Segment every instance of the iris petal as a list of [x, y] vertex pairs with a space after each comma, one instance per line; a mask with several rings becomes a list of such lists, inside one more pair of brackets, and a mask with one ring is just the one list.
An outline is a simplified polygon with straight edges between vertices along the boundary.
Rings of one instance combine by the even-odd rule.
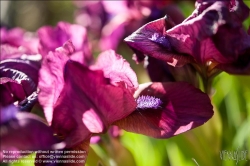
[[139, 108], [127, 117], [114, 123], [117, 126], [130, 132], [133, 132], [153, 137], [160, 138], [168, 138], [179, 134], [199, 126], [203, 124], [212, 117], [213, 113], [213, 108], [210, 100], [208, 96], [199, 90], [187, 83], [181, 82], [176, 83], [155, 83], [140, 85], [139, 89], [135, 95], [135, 97], [142, 96], [150, 96], [150, 98], [154, 97], [154, 101], [157, 98], [161, 100], [162, 104], [156, 108]]

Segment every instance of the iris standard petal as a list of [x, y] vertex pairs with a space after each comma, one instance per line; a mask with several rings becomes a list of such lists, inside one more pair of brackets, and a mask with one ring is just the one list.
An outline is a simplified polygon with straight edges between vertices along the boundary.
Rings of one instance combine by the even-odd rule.
[[104, 74], [104, 77], [110, 79], [111, 84], [115, 86], [117, 86], [122, 83], [126, 84], [124, 88], [126, 88], [130, 90], [132, 95], [137, 88], [138, 88], [138, 84], [137, 77], [135, 73], [131, 68], [129, 63], [120, 55], [116, 54], [115, 51], [111, 50], [107, 50], [109, 51], [102, 52], [98, 57], [97, 61], [93, 67], [97, 69], [102, 70]]

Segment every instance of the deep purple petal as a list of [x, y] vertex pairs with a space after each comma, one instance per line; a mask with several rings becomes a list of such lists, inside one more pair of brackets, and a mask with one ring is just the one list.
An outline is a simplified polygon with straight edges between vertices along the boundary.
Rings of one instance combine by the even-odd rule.
[[[5, 106], [13, 103], [17, 101], [20, 102], [17, 104], [22, 104], [22, 108], [26, 108], [24, 109], [28, 111], [28, 108], [26, 104], [28, 104], [31, 100], [27, 99], [31, 94], [37, 90], [38, 78], [39, 63], [37, 62], [33, 62], [28, 60], [20, 59], [7, 59], [2, 61], [1, 60], [0, 67], [0, 80], [1, 78], [0, 85], [1, 90], [0, 95], [5, 99], [1, 100], [1, 104]], [[32, 99], [32, 103], [36, 102]], [[32, 105], [30, 102], [29, 107]]]
[[[243, 27], [242, 23], [249, 15], [250, 10], [249, 9], [244, 3], [242, 0], [231, 0], [229, 3], [229, 1], [222, 2], [226, 4], [228, 3], [227, 7], [229, 11], [230, 12], [222, 12], [225, 21], [225, 25], [220, 26], [218, 29], [217, 33], [213, 36], [212, 35], [212, 39], [217, 49], [221, 52], [223, 56], [227, 57], [229, 59], [233, 59], [232, 63], [238, 59], [239, 54], [241, 54], [243, 49], [247, 47], [249, 48], [250, 47], [249, 43], [249, 39], [246, 39], [247, 35]], [[226, 35], [226, 40], [224, 39], [225, 37]]]
[[[174, 54], [187, 54], [193, 56], [197, 63], [207, 64], [207, 62], [215, 62], [214, 64], [220, 63], [217, 67], [233, 73], [247, 73], [248, 69], [248, 63], [245, 51], [249, 48], [249, 42], [245, 42], [244, 39], [245, 34], [242, 31], [242, 23], [249, 15], [249, 9], [242, 0], [227, 0], [229, 1], [221, 0], [218, 1], [214, 0], [197, 0], [196, 9], [183, 23], [165, 32], [165, 31], [173, 26], [168, 19], [167, 23], [171, 26], [162, 25], [164, 30], [153, 34], [149, 39], [162, 46], [169, 48], [169, 43], [170, 43]], [[144, 52], [137, 48], [140, 47], [133, 47], [133, 43], [130, 45], [137, 55], [136, 60], [138, 62], [144, 60]], [[178, 65], [178, 59], [172, 59], [170, 65]], [[223, 40], [226, 35], [228, 40]], [[164, 38], [168, 39], [168, 43]], [[245, 63], [241, 62], [245, 59]], [[157, 58], [162, 60], [161, 58], [157, 57]], [[239, 66], [237, 70], [236, 66]], [[153, 16], [154, 12], [152, 12]]]
[[[6, 78], [1, 78], [0, 79], [0, 95], [1, 101], [0, 103], [2, 106], [6, 106], [15, 102], [15, 100], [11, 94], [8, 87], [5, 86], [8, 84], [2, 85], [3, 79], [7, 79]], [[7, 80], [8, 79], [9, 79], [8, 77]]]
[[0, 80], [0, 87], [1, 105], [5, 106], [11, 104], [16, 101], [20, 101], [19, 102], [25, 99], [27, 95], [26, 94], [21, 83], [17, 81], [10, 78], [5, 77], [1, 77]]
[[69, 147], [70, 146], [77, 143], [82, 141], [92, 133], [97, 133], [104, 132], [109, 126], [113, 122], [120, 119], [125, 117], [131, 113], [135, 108], [135, 102], [133, 97], [130, 92], [122, 87], [117, 87], [110, 85], [109, 80], [105, 78], [102, 72], [97, 70], [96, 71], [92, 71], [78, 63], [73, 61], [68, 61], [68, 62], [65, 68], [65, 84], [63, 89], [58, 100], [54, 109], [53, 117], [52, 126], [56, 132], [60, 135], [66, 136], [66, 141]]
[[233, 20], [236, 22], [241, 24], [249, 15], [249, 9], [245, 3], [244, 4], [243, 0], [197, 0], [197, 6], [195, 6], [199, 9], [198, 12], [199, 10], [198, 14], [199, 13], [203, 12], [206, 8], [216, 2], [220, 1], [225, 4], [226, 8], [227, 7], [231, 14], [229, 15], [233, 16]]
[[238, 59], [235, 62], [227, 64], [219, 64], [219, 65], [215, 67], [219, 69], [220, 69], [228, 73], [232, 74], [249, 75], [250, 75], [250, 49], [248, 49], [244, 54], [240, 55]]
[[229, 10], [231, 13], [232, 20], [233, 20], [241, 24], [242, 24], [243, 21], [248, 18], [250, 13], [248, 12], [250, 12], [249, 7], [245, 4], [243, 0], [230, 0], [229, 6]]
[[[172, 43], [177, 47], [180, 52], [193, 51], [189, 54], [192, 54], [198, 62], [205, 63], [210, 60], [215, 61], [219, 63], [232, 63], [238, 59], [238, 54], [241, 50], [243, 46], [242, 41], [244, 37], [244, 33], [242, 30], [242, 23], [249, 15], [249, 8], [244, 4], [242, 0], [221, 1], [209, 0], [200, 0], [196, 5], [196, 9], [191, 16], [187, 19], [181, 24], [167, 31], [167, 34], [173, 37]], [[173, 39], [181, 35], [186, 35], [187, 39], [183, 42]], [[224, 39], [226, 35], [227, 40]]]
[[152, 82], [173, 82], [182, 81], [190, 83], [196, 87], [198, 87], [198, 82], [197, 73], [193, 67], [189, 64], [187, 64], [181, 67], [175, 67], [171, 66], [164, 62], [160, 60], [156, 59], [152, 57], [147, 57], [144, 62], [144, 66], [145, 66], [148, 72], [150, 78]]
[[[203, 124], [212, 117], [213, 113], [213, 109], [209, 97], [198, 89], [195, 88], [189, 84], [181, 82], [176, 83], [159, 83], [145, 84], [141, 85], [136, 95], [137, 100], [142, 96], [147, 96], [151, 97], [150, 102], [156, 104], [145, 104], [145, 108], [137, 108], [132, 114], [125, 118], [121, 120], [114, 123], [114, 124], [125, 130], [158, 138], [167, 138], [182, 133], [191, 129], [199, 126]], [[158, 104], [155, 103], [156, 99], [160, 100], [162, 102], [157, 102]]]
[[210, 37], [217, 33], [220, 26], [224, 25], [226, 22], [226, 17], [229, 13], [226, 5], [222, 2], [216, 2], [210, 6], [202, 13], [196, 17], [189, 20], [185, 21], [181, 24], [178, 25], [171, 29], [167, 30], [167, 35], [172, 37], [170, 41], [178, 52], [186, 53], [191, 55], [199, 62], [204, 64], [210, 60], [214, 60], [218, 62], [225, 63], [232, 62], [234, 57], [226, 57], [226, 55], [222, 55], [215, 47], [212, 41], [209, 37]]
[[0, 133], [1, 140], [1, 144], [0, 149], [1, 147], [1, 152], [4, 150], [29, 150], [33, 151], [38, 150], [47, 150], [52, 149], [52, 145], [53, 145], [58, 142], [57, 141], [53, 135], [53, 133], [51, 129], [43, 123], [42, 119], [32, 114], [28, 113], [17, 113], [17, 109], [15, 106], [11, 105], [10, 106], [1, 108], [1, 131], [5, 131]]
[[125, 39], [125, 40], [129, 46], [145, 54], [164, 61], [172, 65], [173, 66], [177, 66], [175, 65], [181, 66], [186, 63], [191, 61], [191, 57], [188, 56], [176, 51], [168, 37], [166, 35], [166, 29], [167, 29], [171, 28], [171, 22], [169, 17], [165, 17], [149, 23], [143, 26]]
[[144, 62], [144, 66], [145, 66], [148, 72], [150, 78], [152, 82], [168, 82], [175, 81], [174, 77], [170, 71], [168, 66], [169, 66], [168, 64], [162, 61], [152, 57], [147, 57]]
[[[15, 70], [23, 73], [29, 77], [30, 81], [33, 81], [36, 86], [38, 83], [38, 73], [40, 66], [40, 62], [33, 61], [25, 59], [7, 59], [2, 61], [1, 60], [0, 67], [1, 73], [4, 74], [5, 77], [13, 78], [14, 79], [18, 79], [18, 77], [14, 77], [15, 73], [16, 72], [9, 72], [7, 75], [7, 70]], [[3, 73], [5, 72], [6, 74]]]
[[[247, 47], [249, 47], [250, 49], [250, 41], [249, 41], [246, 43], [244, 43], [244, 38], [248, 35], [244, 32], [242, 27], [231, 27], [227, 25], [228, 26], [223, 26], [219, 28], [218, 33], [212, 37], [214, 43], [216, 47], [222, 54], [234, 60], [230, 62], [235, 62], [238, 58], [239, 55], [242, 51], [244, 49]], [[225, 37], [226, 35], [226, 39], [225, 41]]]

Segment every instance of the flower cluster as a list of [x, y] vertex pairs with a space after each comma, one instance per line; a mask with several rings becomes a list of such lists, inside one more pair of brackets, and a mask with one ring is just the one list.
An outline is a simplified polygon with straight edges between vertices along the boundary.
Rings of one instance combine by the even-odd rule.
[[[234, 74], [249, 74], [249, 35], [244, 29], [242, 23], [249, 15], [249, 9], [241, 0], [221, 1], [211, 1], [201, 0], [196, 2], [196, 10], [186, 19], [182, 23], [175, 25], [172, 19], [167, 15], [162, 18], [149, 23], [143, 26], [125, 39], [125, 40], [135, 51], [137, 57], [135, 58], [140, 60], [144, 59], [145, 55], [164, 61], [170, 65], [178, 67], [187, 64], [191, 64], [201, 73], [209, 77], [216, 73], [219, 69]], [[224, 40], [224, 36], [227, 36], [227, 40]]]
[[[47, 26], [41, 27], [34, 35], [19, 28], [8, 29], [1, 27], [0, 97], [1, 117], [1, 150], [15, 149], [20, 150], [63, 149], [80, 149], [88, 151], [90, 139], [108, 132], [109, 129], [124, 130], [156, 138], [169, 138], [197, 127], [208, 121], [213, 115], [213, 108], [209, 96], [209, 80], [221, 72], [225, 71], [234, 74], [250, 74], [250, 34], [245, 31], [242, 23], [249, 15], [249, 8], [240, 0], [221, 1], [209, 0], [197, 0], [195, 10], [186, 20], [173, 5], [141, 1], [131, 1], [111, 2], [118, 4], [119, 8], [112, 8], [108, 1], [83, 2], [75, 1], [76, 5], [80, 5], [76, 20], [84, 25], [59, 22], [55, 27]], [[125, 59], [114, 51], [122, 38], [132, 32], [125, 40], [135, 53], [133, 59], [138, 63], [143, 61], [150, 77], [152, 82], [140, 84], [138, 83], [136, 74]], [[95, 32], [99, 39], [100, 50], [104, 50], [95, 59], [92, 53], [95, 47], [88, 39], [88, 32]], [[203, 80], [205, 93], [198, 88], [198, 73]], [[33, 112], [38, 107], [43, 110], [44, 116], [40, 117]], [[169, 14], [162, 18], [158, 17], [164, 12]], [[100, 19], [99, 24], [95, 24], [95, 19]], [[164, 4], [168, 8], [161, 8]], [[134, 32], [129, 31], [140, 28]], [[173, 14], [177, 10], [178, 15]], [[126, 31], [130, 25], [132, 28]], [[17, 141], [16, 135], [20, 136]]]

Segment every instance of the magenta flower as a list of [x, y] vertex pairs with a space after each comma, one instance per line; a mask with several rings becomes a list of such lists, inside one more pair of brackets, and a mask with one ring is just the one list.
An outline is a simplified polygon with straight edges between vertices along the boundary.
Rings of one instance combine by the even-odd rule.
[[[146, 24], [124, 40], [136, 51], [138, 58], [145, 54], [161, 60], [173, 66], [182, 66], [188, 63], [196, 64], [196, 68], [199, 72], [203, 71], [204, 66], [208, 66], [206, 75], [211, 76], [219, 69], [221, 69], [231, 73], [242, 74], [249, 74], [249, 60], [248, 56], [249, 50], [249, 37], [243, 29], [242, 23], [249, 15], [249, 8], [240, 0], [233, 1], [198, 1], [196, 4], [196, 9], [193, 14], [181, 23], [175, 26], [169, 17], [165, 17]], [[225, 42], [225, 35], [227, 39]]]
[[71, 50], [67, 48], [73, 47], [69, 41], [63, 47], [59, 48], [54, 52], [50, 52], [44, 59], [40, 74], [39, 86], [40, 90], [39, 96], [39, 100], [44, 109], [45, 115], [47, 120], [57, 135], [64, 139], [68, 147], [76, 146], [84, 142], [89, 142], [89, 139], [92, 134], [100, 134], [106, 132], [111, 125], [115, 125], [126, 130], [158, 138], [167, 138], [186, 131], [203, 124], [213, 115], [212, 105], [208, 96], [192, 86], [186, 83], [157, 83], [143, 84], [137, 90], [138, 86], [136, 75], [125, 60], [121, 56], [110, 50], [100, 54], [95, 64], [91, 66], [86, 66], [70, 59]]
[[[50, 52], [45, 58], [40, 73], [39, 87], [41, 91], [39, 95], [39, 100], [43, 107], [44, 107], [45, 115], [49, 123], [58, 134], [65, 136], [69, 147], [82, 141], [93, 133], [100, 133], [105, 131], [112, 122], [120, 119], [125, 116], [129, 115], [135, 108], [136, 104], [132, 95], [138, 85], [136, 79], [135, 73], [129, 68], [129, 64], [123, 60], [120, 56], [111, 51], [103, 53], [102, 54], [95, 65], [88, 67], [74, 61], [70, 61], [67, 53], [73, 53], [68, 51], [66, 46], [72, 43], [66, 43], [63, 47], [54, 52]], [[103, 65], [102, 61], [107, 62]], [[70, 96], [71, 99], [67, 98]]]
[[[72, 54], [72, 59], [79, 57], [84, 58], [85, 59], [80, 59], [82, 62], [88, 64], [92, 62], [93, 58], [91, 54], [90, 46], [87, 39], [87, 33], [85, 28], [81, 26], [76, 24], [72, 24], [65, 22], [59, 22], [56, 27], [46, 26], [41, 27], [37, 32], [40, 40], [40, 44], [39, 51], [43, 56], [48, 55], [49, 51], [53, 51], [57, 48], [63, 45], [66, 41], [71, 40], [74, 44], [75, 51], [73, 56]], [[83, 55], [79, 55], [78, 57], [78, 54], [85, 54]]]

